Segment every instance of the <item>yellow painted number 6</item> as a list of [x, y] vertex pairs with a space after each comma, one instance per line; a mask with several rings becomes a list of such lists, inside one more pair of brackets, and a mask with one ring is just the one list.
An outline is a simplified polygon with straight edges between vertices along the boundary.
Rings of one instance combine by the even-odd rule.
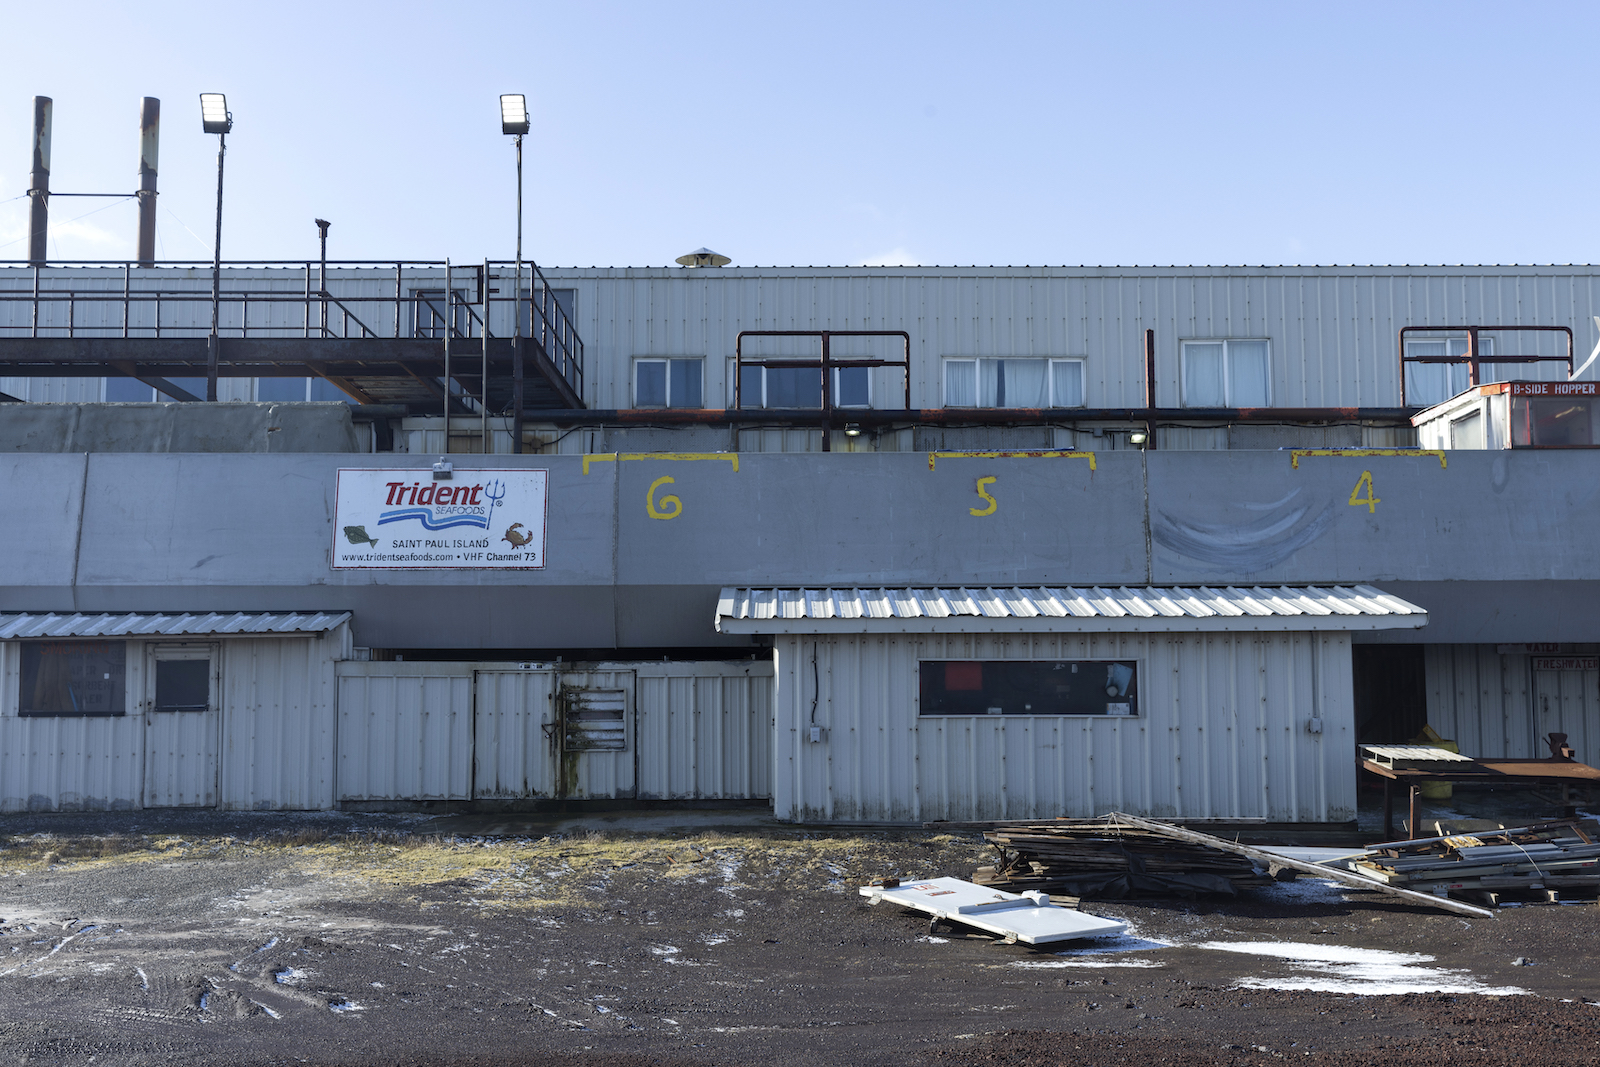
[[673, 484], [675, 480], [670, 476], [663, 476], [652, 483], [647, 494], [647, 512], [652, 519], [667, 520], [673, 519], [681, 515], [683, 509], [681, 500], [675, 495], [668, 495], [661, 498], [660, 502], [663, 508], [658, 508], [655, 493], [661, 486]]
[[[1375, 496], [1371, 472], [1365, 470], [1351, 492], [1348, 503], [1352, 506], [1366, 505], [1371, 513], [1375, 513], [1376, 505], [1382, 501]], [[1365, 496], [1358, 495], [1365, 489]]]
[[976, 485], [976, 492], [984, 500], [988, 502], [985, 508], [969, 508], [969, 514], [973, 516], [988, 516], [993, 514], [997, 511], [998, 501], [988, 493], [985, 487], [996, 482], [997, 478], [992, 476], [977, 478]]

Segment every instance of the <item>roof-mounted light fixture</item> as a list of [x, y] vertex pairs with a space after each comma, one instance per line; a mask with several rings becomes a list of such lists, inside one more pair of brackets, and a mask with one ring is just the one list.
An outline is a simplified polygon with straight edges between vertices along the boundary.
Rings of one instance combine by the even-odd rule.
[[228, 111], [224, 94], [214, 93], [201, 93], [200, 98], [202, 112], [203, 132], [209, 134], [225, 134], [231, 131], [232, 122], [231, 115]]
[[500, 101], [502, 120], [502, 133], [508, 135], [523, 135], [529, 133], [530, 125], [524, 94], [507, 94], [500, 96]]
[[676, 258], [675, 263], [687, 267], [720, 267], [730, 263], [732, 259], [703, 247], [693, 252]]

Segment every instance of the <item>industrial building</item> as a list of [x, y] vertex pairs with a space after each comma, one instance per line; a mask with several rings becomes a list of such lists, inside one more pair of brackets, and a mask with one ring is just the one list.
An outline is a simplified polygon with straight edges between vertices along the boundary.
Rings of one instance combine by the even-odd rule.
[[625, 800], [770, 802], [784, 820], [881, 822], [1089, 815], [1113, 808], [1155, 816], [1342, 823], [1355, 815], [1357, 741], [1405, 740], [1426, 722], [1476, 756], [1543, 756], [1546, 733], [1564, 731], [1581, 759], [1600, 759], [1600, 559], [1590, 364], [1599, 310], [1594, 267], [765, 268], [728, 266], [556, 269], [502, 263], [310, 263], [224, 265], [214, 302], [211, 264], [0, 266], [1, 460], [12, 504], [0, 520], [0, 809], [41, 810], [187, 805], [272, 809]]

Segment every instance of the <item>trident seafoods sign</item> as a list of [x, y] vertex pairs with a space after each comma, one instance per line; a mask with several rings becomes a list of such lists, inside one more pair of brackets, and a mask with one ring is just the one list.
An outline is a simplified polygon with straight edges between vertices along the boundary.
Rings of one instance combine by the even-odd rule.
[[337, 482], [332, 559], [333, 569], [536, 569], [545, 566], [545, 535], [548, 470], [456, 470], [449, 479], [433, 479], [431, 470], [339, 469]]

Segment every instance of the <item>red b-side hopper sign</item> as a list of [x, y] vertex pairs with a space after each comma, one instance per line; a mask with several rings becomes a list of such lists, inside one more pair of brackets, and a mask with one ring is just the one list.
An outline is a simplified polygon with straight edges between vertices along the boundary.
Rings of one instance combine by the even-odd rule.
[[331, 561], [332, 569], [539, 569], [545, 566], [548, 470], [457, 469], [449, 479], [434, 480], [429, 469], [339, 469], [338, 473]]

